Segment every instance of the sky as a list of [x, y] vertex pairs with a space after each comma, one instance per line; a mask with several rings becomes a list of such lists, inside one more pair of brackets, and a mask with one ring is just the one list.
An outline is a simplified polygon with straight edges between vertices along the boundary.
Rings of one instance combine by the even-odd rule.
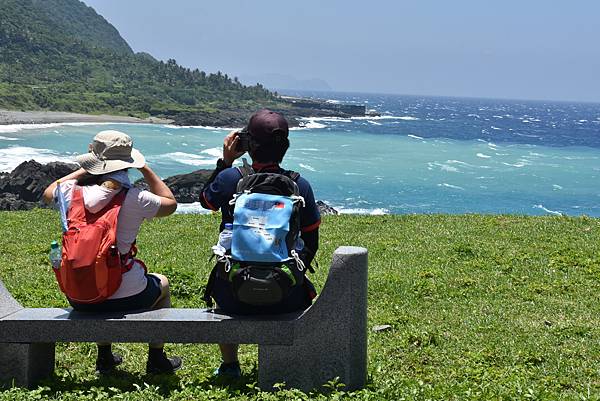
[[173, 58], [182, 65], [210, 72], [220, 71], [231, 76], [260, 76], [266, 74], [285, 74], [301, 80], [323, 79], [336, 91], [470, 97], [584, 101], [600, 102], [600, 2], [595, 0], [495, 0], [418, 0], [411, 1], [397, 0], [305, 0], [299, 1], [251, 0], [83, 0], [116, 27], [135, 52], [145, 51], [162, 60]]

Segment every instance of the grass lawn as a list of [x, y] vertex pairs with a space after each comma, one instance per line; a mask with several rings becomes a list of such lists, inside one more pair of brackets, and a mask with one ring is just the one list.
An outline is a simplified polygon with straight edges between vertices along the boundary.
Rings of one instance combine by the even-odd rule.
[[[243, 379], [229, 385], [212, 379], [211, 374], [219, 362], [219, 353], [215, 345], [167, 345], [167, 353], [184, 356], [184, 368], [172, 377], [145, 376], [146, 345], [140, 344], [115, 344], [116, 350], [126, 358], [121, 370], [113, 376], [100, 379], [94, 375], [95, 345], [80, 343], [57, 344], [56, 376], [34, 391], [16, 388], [0, 391], [0, 400], [56, 399], [61, 400], [155, 400], [223, 399], [234, 400], [344, 399], [385, 400], [420, 399], [573, 399], [600, 399], [600, 219], [584, 218], [460, 215], [354, 216], [325, 217], [321, 229], [321, 247], [317, 258], [320, 266], [313, 280], [322, 288], [334, 249], [342, 245], [365, 246], [369, 251], [369, 348], [368, 387], [348, 394], [338, 382], [309, 395], [291, 389], [268, 393], [257, 390], [257, 347], [250, 345], [241, 347]], [[147, 223], [139, 236], [140, 256], [152, 270], [169, 276], [174, 307], [203, 307], [201, 296], [210, 267], [210, 247], [216, 239], [219, 215], [177, 215]], [[68, 306], [57, 286], [47, 259], [49, 243], [59, 237], [57, 214], [44, 209], [27, 212], [0, 212], [0, 278], [22, 304], [29, 307]], [[390, 329], [374, 332], [373, 326], [390, 325]]]

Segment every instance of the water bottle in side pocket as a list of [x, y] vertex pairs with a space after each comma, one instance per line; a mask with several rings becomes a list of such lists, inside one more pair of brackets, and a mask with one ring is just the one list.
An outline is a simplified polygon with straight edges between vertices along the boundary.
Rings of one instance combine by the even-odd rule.
[[58, 243], [57, 241], [52, 241], [50, 246], [49, 259], [51, 264], [53, 268], [57, 270], [60, 268], [62, 256], [62, 252], [61, 247]]

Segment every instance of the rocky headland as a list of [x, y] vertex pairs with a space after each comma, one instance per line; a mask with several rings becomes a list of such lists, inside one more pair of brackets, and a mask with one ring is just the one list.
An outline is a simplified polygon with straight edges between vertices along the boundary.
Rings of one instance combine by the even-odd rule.
[[[182, 126], [241, 127], [247, 124], [249, 118], [255, 110], [227, 109], [223, 108], [216, 112], [194, 111], [187, 111], [166, 113], [161, 117], [136, 118], [138, 117], [98, 114], [85, 114], [43, 110], [19, 111], [0, 109], [0, 125], [13, 124], [79, 123], [141, 123], [172, 124]], [[355, 116], [365, 116], [365, 105], [360, 105], [337, 103], [330, 103], [325, 100], [290, 97], [281, 97], [280, 106], [268, 108], [283, 114], [287, 119], [291, 127], [299, 127], [301, 118], [316, 117], [328, 117], [349, 118]]]
[[[0, 173], [0, 210], [14, 211], [19, 210], [28, 210], [37, 207], [46, 207], [41, 198], [44, 190], [50, 183], [74, 171], [79, 167], [75, 164], [70, 164], [59, 162], [53, 162], [44, 165], [32, 160], [22, 163], [9, 173]], [[213, 171], [203, 169], [188, 173], [169, 177], [163, 180], [171, 190], [179, 203], [190, 203], [197, 202], [204, 186]], [[336, 210], [322, 201], [317, 201], [318, 205], [322, 215], [339, 214]], [[143, 188], [148, 188], [144, 180], [138, 180], [133, 185]]]
[[[268, 108], [284, 115], [288, 121], [291, 127], [299, 126], [301, 118], [318, 117], [326, 117], [349, 118], [355, 116], [365, 116], [366, 110], [364, 105], [337, 103], [332, 103], [325, 100], [294, 97], [285, 97], [283, 96], [279, 98], [280, 102], [279, 106], [269, 106]], [[249, 118], [255, 110], [250, 110], [230, 109], [222, 108], [217, 113], [198, 111], [187, 111], [170, 114], [168, 116], [175, 125], [188, 126], [240, 127], [246, 125]]]

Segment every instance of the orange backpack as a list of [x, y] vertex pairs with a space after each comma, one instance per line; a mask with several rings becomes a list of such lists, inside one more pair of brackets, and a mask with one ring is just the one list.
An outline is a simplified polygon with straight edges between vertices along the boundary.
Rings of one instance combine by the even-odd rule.
[[54, 271], [61, 290], [70, 300], [79, 303], [98, 303], [105, 300], [117, 291], [121, 283], [122, 274], [128, 270], [123, 266], [116, 244], [117, 218], [127, 192], [126, 189], [114, 196], [110, 203], [97, 213], [91, 213], [85, 209], [81, 186], [74, 186], [71, 203], [68, 212], [68, 230], [63, 234], [62, 245], [62, 258], [60, 268]]

